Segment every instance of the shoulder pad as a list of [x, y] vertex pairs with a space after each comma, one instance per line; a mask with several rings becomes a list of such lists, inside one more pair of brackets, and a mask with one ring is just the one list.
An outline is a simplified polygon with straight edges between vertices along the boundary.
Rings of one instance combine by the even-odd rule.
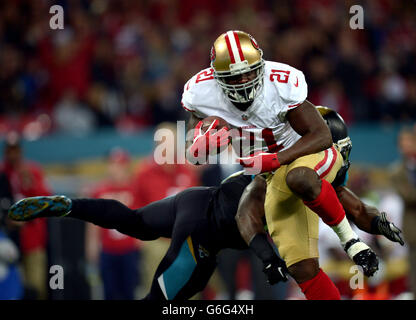
[[298, 106], [304, 102], [307, 96], [307, 85], [304, 74], [299, 70], [286, 64], [275, 62], [266, 61], [266, 73], [267, 79], [264, 81], [268, 81], [272, 82], [277, 91], [282, 103], [283, 103], [284, 109], [289, 109], [294, 108]]
[[207, 68], [202, 70], [196, 74], [190, 79], [185, 83], [181, 102], [184, 109], [190, 112], [195, 112], [196, 110], [195, 106], [202, 100], [203, 102], [203, 97], [201, 97], [207, 90], [207, 86], [212, 85], [212, 81], [215, 81], [214, 76], [213, 77], [214, 72], [213, 68]]

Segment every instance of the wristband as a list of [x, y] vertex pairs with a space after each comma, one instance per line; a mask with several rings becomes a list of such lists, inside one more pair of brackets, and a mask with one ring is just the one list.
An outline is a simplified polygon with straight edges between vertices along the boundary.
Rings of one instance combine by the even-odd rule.
[[273, 168], [276, 169], [280, 168], [281, 164], [278, 158], [278, 153], [276, 153], [276, 157], [277, 158], [273, 159]]
[[377, 235], [381, 235], [382, 233], [380, 232], [379, 225], [380, 218], [381, 217], [377, 216], [373, 218], [371, 222], [371, 233]]
[[272, 262], [275, 258], [276, 254], [267, 237], [266, 233], [257, 233], [252, 239], [250, 242], [249, 246], [254, 252], [264, 263], [268, 263]]

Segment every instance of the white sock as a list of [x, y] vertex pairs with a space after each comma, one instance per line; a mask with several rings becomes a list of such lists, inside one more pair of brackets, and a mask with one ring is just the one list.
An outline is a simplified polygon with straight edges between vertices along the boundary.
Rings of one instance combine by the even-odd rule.
[[[353, 239], [358, 239], [358, 235], [353, 231], [346, 217], [344, 217], [342, 221], [337, 225], [331, 227], [335, 232], [338, 236], [340, 240], [343, 247], [345, 247], [345, 244], [349, 241]], [[353, 259], [355, 255], [364, 250], [369, 249], [369, 247], [364, 243], [360, 241], [355, 243], [351, 246], [349, 248], [347, 251], [348, 256], [352, 259]]]
[[353, 231], [346, 217], [344, 217], [342, 221], [337, 225], [335, 226], [331, 226], [331, 227], [337, 235], [339, 238], [343, 247], [344, 247], [347, 242], [352, 239], [358, 239], [358, 235]]

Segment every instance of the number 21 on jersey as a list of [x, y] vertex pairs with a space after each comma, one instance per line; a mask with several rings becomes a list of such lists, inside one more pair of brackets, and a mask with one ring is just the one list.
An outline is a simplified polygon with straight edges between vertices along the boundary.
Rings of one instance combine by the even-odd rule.
[[271, 72], [270, 77], [270, 81], [272, 81], [276, 80], [281, 83], [288, 83], [289, 75], [290, 75], [290, 71], [288, 71], [272, 69]]

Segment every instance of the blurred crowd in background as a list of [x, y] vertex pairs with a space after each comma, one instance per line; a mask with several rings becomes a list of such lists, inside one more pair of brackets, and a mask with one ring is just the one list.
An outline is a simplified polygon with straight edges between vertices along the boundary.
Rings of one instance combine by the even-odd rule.
[[[414, 123], [416, 119], [416, 1], [248, 0], [92, 0], [42, 1], [16, 0], [0, 2], [0, 136], [7, 137], [2, 156], [0, 183], [1, 198], [0, 257], [0, 298], [29, 299], [130, 299], [143, 297], [158, 263], [169, 245], [166, 239], [149, 242], [140, 242], [123, 235], [66, 219], [41, 219], [23, 224], [8, 221], [4, 215], [11, 203], [25, 197], [55, 193], [42, 169], [42, 165], [24, 159], [19, 137], [9, 132], [17, 132], [23, 140], [34, 140], [57, 133], [84, 135], [107, 128], [123, 134], [144, 129], [153, 130], [159, 125], [189, 118], [180, 103], [183, 86], [190, 77], [209, 65], [210, 46], [218, 35], [229, 29], [240, 29], [252, 34], [263, 50], [265, 59], [287, 63], [303, 71], [309, 87], [308, 99], [314, 104], [328, 106], [338, 111], [349, 124], [370, 123]], [[391, 220], [404, 229], [406, 244], [403, 248], [377, 237], [367, 239], [383, 260], [383, 268], [378, 278], [366, 282], [363, 289], [355, 290], [349, 285], [351, 263], [336, 241], [322, 229], [321, 263], [340, 289], [344, 299], [373, 299], [412, 298], [416, 289], [416, 239], [411, 238], [416, 232], [416, 142], [413, 128], [401, 134], [398, 145], [403, 157], [387, 174], [393, 174], [388, 190], [375, 190], [367, 170], [351, 176], [349, 186], [363, 198], [387, 211]], [[107, 152], [101, 181], [91, 181], [81, 188], [65, 189], [72, 196], [115, 198], [134, 209], [196, 185], [216, 185], [230, 173], [239, 170], [240, 166], [218, 166], [156, 165], [151, 157], [133, 160], [128, 150], [116, 149]], [[197, 299], [303, 299], [291, 282], [271, 287], [266, 284], [260, 262], [249, 252], [224, 251], [219, 257], [219, 266], [205, 291]], [[62, 264], [66, 271], [65, 294], [49, 290], [49, 265]], [[349, 29], [349, 8], [357, 3], [364, 8], [364, 30]], [[49, 8], [55, 4], [62, 5], [65, 15], [64, 30], [51, 30]], [[77, 180], [81, 173], [69, 172]]]
[[[416, 13], [414, 1], [396, 1], [392, 0], [358, 1], [303, 0], [299, 1], [237, 0], [224, 1], [218, 0], [139, 0], [92, 0], [42, 1], [17, 0], [0, 2], [0, 132], [5, 132], [13, 128], [23, 132], [30, 140], [57, 130], [82, 134], [101, 127], [115, 127], [126, 132], [184, 118], [184, 112], [178, 107], [184, 83], [194, 74], [209, 65], [209, 51], [216, 36], [229, 29], [240, 29], [253, 34], [263, 51], [265, 59], [287, 63], [304, 71], [309, 87], [309, 100], [318, 105], [328, 105], [340, 112], [348, 123], [363, 121], [392, 121], [416, 119], [416, 65]], [[349, 29], [349, 8], [355, 4], [363, 5], [364, 13], [364, 30]], [[49, 8], [53, 4], [60, 4], [64, 10], [64, 30], [51, 30]]]

